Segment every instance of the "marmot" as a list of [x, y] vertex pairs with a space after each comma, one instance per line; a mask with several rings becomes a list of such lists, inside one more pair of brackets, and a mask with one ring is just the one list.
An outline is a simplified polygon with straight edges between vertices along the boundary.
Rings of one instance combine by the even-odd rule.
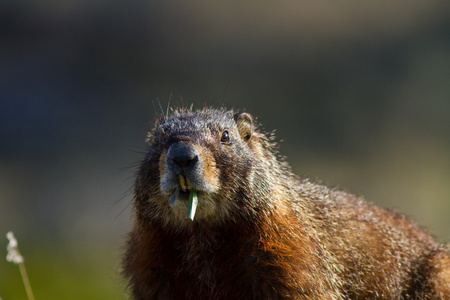
[[123, 261], [123, 272], [128, 279], [133, 299], [376, 299], [450, 299], [450, 252], [446, 247], [437, 243], [427, 232], [402, 214], [374, 206], [360, 197], [297, 177], [292, 172], [285, 160], [279, 157], [273, 136], [262, 132], [254, 118], [249, 113], [206, 108], [201, 110], [181, 109], [159, 119], [149, 137], [149, 150], [139, 169], [134, 188], [134, 226], [129, 236]]

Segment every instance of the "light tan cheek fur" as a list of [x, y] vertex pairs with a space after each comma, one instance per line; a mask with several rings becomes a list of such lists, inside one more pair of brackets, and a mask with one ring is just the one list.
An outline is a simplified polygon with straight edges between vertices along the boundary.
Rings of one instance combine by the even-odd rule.
[[196, 150], [198, 151], [199, 155], [202, 159], [201, 168], [203, 171], [203, 176], [206, 181], [215, 187], [219, 188], [219, 171], [217, 170], [215, 161], [213, 157], [209, 151], [199, 146], [196, 146]]

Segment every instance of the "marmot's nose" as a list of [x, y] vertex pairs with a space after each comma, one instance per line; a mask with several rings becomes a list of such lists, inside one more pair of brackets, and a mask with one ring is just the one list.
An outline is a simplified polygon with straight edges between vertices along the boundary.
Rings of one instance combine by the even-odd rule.
[[181, 169], [185, 169], [193, 166], [197, 163], [199, 158], [198, 156], [198, 152], [195, 147], [191, 144], [187, 142], [179, 142], [172, 144], [169, 148], [167, 152], [167, 159], [173, 163]]

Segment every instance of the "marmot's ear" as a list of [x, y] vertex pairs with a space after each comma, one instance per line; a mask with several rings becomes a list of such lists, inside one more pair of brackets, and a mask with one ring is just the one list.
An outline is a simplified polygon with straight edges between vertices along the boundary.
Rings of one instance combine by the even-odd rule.
[[253, 119], [251, 115], [247, 113], [243, 112], [234, 115], [234, 119], [237, 125], [238, 130], [241, 136], [244, 141], [248, 141], [251, 138], [253, 130]]

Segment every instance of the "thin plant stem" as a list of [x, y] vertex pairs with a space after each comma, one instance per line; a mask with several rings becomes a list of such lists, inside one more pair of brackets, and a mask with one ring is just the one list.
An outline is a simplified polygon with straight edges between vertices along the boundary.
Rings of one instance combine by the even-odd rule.
[[18, 264], [22, 279], [23, 279], [23, 281], [27, 295], [29, 300], [35, 300], [31, 286], [29, 280], [25, 266], [23, 262]]
[[9, 241], [7, 248], [7, 258], [6, 256], [7, 261], [11, 262], [19, 266], [19, 268], [24, 285], [28, 298], [28, 300], [33, 300], [35, 299], [33, 294], [29, 280], [24, 263], [24, 259], [20, 252], [18, 248], [18, 242], [14, 236], [13, 232], [9, 231], [6, 236]]

